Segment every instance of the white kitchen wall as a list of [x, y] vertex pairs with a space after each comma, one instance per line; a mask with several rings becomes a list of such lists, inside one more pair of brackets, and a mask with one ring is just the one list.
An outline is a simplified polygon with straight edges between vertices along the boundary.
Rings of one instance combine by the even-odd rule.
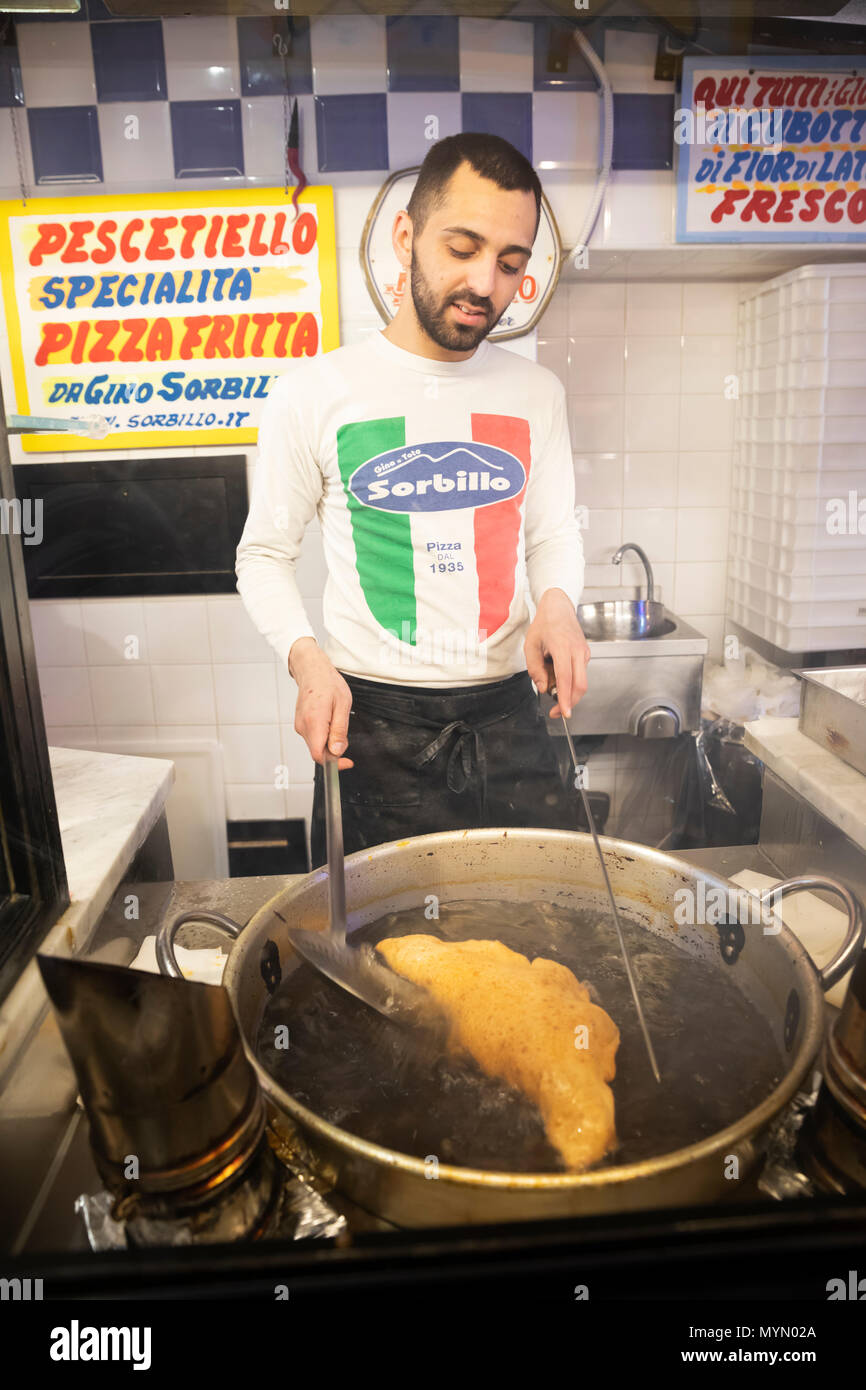
[[[700, 283], [604, 283], [561, 285], [544, 316], [537, 342], [538, 358], [559, 374], [569, 392], [578, 502], [588, 507], [586, 592], [588, 597], [640, 582], [639, 567], [627, 563], [621, 573], [607, 561], [621, 540], [636, 540], [648, 550], [666, 603], [708, 634], [717, 653], [722, 629], [732, 408], [722, 395], [722, 378], [733, 360], [736, 285]], [[295, 686], [248, 618], [237, 595], [203, 597], [35, 601], [30, 604], [49, 743], [97, 747], [108, 738], [203, 738], [216, 740], [222, 753], [229, 818], [309, 815], [313, 765], [293, 728]], [[533, 155], [567, 247], [578, 239], [592, 190], [597, 162], [598, 96], [585, 90], [532, 92]], [[387, 171], [316, 175], [313, 96], [302, 97], [302, 148], [311, 178], [335, 187], [341, 342], [348, 343], [381, 324], [368, 296], [358, 261], [364, 219]], [[613, 174], [591, 248], [660, 247], [673, 245], [674, 171], [622, 169]], [[533, 86], [528, 28], [497, 21], [479, 45], [461, 20], [462, 89], [499, 92]], [[282, 183], [281, 97], [253, 96], [243, 102], [246, 179], [226, 179], [226, 185]], [[609, 31], [603, 48], [616, 92], [666, 95], [673, 86], [653, 81], [655, 35]], [[98, 186], [47, 186], [40, 194], [131, 191], [130, 178], [156, 191], [189, 186], [166, 171], [163, 143], [155, 143], [153, 170], [144, 161], [119, 172], [109, 159]], [[306, 538], [298, 579], [314, 625], [321, 636], [322, 550], [315, 523]], [[357, 90], [357, 74], [331, 72], [314, 33], [314, 92]], [[6, 144], [0, 170], [3, 196], [18, 197], [17, 174]], [[404, 138], [394, 93], [388, 93], [389, 139]], [[84, 55], [76, 101], [92, 101], [92, 77]], [[132, 663], [124, 656], [124, 638], [139, 636], [139, 657]], [[27, 174], [33, 175], [26, 127], [19, 116]], [[531, 356], [537, 346], [534, 334], [510, 346]], [[213, 21], [183, 19], [193, 38]], [[506, 81], [502, 55], [514, 49], [514, 72]], [[103, 456], [39, 454], [39, 462]], [[278, 768], [288, 769], [288, 788], [275, 785]], [[405, 112], [417, 109], [418, 97], [403, 93]], [[562, 122], [563, 102], [573, 102], [573, 121]], [[13, 462], [30, 461], [12, 439]], [[149, 451], [117, 451], [115, 457], [138, 457]], [[166, 36], [171, 82], [173, 37]], [[383, 17], [374, 17], [368, 27], [383, 28]], [[250, 485], [255, 452], [247, 455]]]
[[637, 542], [648, 554], [663, 602], [710, 638], [710, 655], [721, 660], [736, 389], [736, 332], [739, 285], [735, 282], [575, 282], [559, 286], [539, 328], [537, 359], [556, 373], [568, 390], [577, 503], [587, 509], [583, 536], [586, 561], [585, 599], [634, 594], [645, 583], [643, 568], [632, 554], [619, 567], [609, 564], [611, 554], [625, 541]]
[[[587, 507], [585, 599], [636, 593], [644, 572], [633, 558], [613, 567], [608, 557], [625, 540], [637, 541], [649, 554], [663, 601], [710, 638], [710, 655], [720, 659], [723, 629], [734, 404], [724, 393], [735, 365], [737, 284], [732, 282], [601, 282], [561, 284], [538, 329], [537, 359], [555, 371], [568, 389], [577, 504]], [[229, 818], [310, 817], [313, 766], [305, 745], [293, 729], [295, 685], [251, 623], [237, 596], [36, 601], [31, 608], [49, 743], [96, 747], [111, 737], [212, 738], [221, 746]], [[591, 786], [611, 795], [611, 832], [637, 768], [650, 766], [659, 752], [632, 738], [611, 739], [591, 760]], [[341, 341], [349, 341], [379, 325], [357, 268], [357, 247], [342, 246]], [[317, 522], [306, 535], [298, 578], [313, 625], [323, 640], [320, 603], [326, 573]], [[140, 659], [133, 665], [124, 658], [124, 638], [141, 633]], [[353, 188], [349, 203], [365, 211], [366, 198]], [[289, 786], [275, 786], [276, 769], [286, 767]]]

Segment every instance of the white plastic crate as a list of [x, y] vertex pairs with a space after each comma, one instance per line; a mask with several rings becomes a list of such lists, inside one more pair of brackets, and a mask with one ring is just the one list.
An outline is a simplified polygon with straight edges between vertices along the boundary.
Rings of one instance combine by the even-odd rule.
[[850, 626], [811, 627], [807, 626], [797, 627], [769, 619], [763, 614], [738, 601], [732, 601], [729, 608], [730, 616], [748, 630], [761, 636], [783, 650], [792, 651], [815, 651], [854, 648], [866, 646], [866, 620]]
[[736, 460], [733, 467], [732, 480], [735, 486], [765, 493], [782, 498], [810, 498], [827, 500], [841, 497], [847, 502], [849, 492], [853, 490], [861, 498], [866, 499], [866, 464], [858, 470], [809, 470], [791, 471], [757, 463], [751, 464]]
[[[759, 542], [766, 547], [775, 546], [780, 550], [841, 553], [845, 551], [862, 552], [866, 560], [866, 545], [862, 534], [830, 534], [823, 525], [819, 526], [804, 524], [797, 525], [756, 515], [753, 510], [732, 519], [732, 525], [738, 534]], [[844, 560], [836, 572], [854, 572], [851, 568], [846, 571]], [[773, 568], [784, 568], [774, 564]]]
[[795, 575], [787, 574], [753, 562], [734, 553], [729, 557], [729, 575], [774, 598], [795, 602], [813, 598], [824, 601], [857, 600], [859, 604], [866, 604], [866, 574], [838, 575], [818, 575], [811, 573]]
[[[797, 332], [770, 339], [746, 340], [743, 345], [744, 350], [743, 367], [759, 369], [791, 362], [861, 360], [866, 356], [866, 335], [861, 326], [859, 330], [849, 331]], [[858, 306], [862, 316], [864, 306]]]
[[[859, 504], [866, 496], [866, 262], [805, 266], [755, 288], [740, 302], [738, 354], [740, 389], [731, 490], [729, 558], [729, 614], [747, 628], [784, 649], [809, 651], [863, 645], [866, 640], [866, 539]], [[841, 522], [841, 532], [828, 528]]]
[[835, 576], [850, 575], [866, 577], [866, 548], [855, 547], [821, 550], [788, 547], [775, 542], [769, 545], [765, 540], [747, 534], [742, 527], [740, 520], [736, 518], [731, 525], [729, 553], [789, 576]]
[[819, 599], [808, 597], [796, 600], [780, 599], [764, 590], [747, 584], [733, 575], [732, 592], [737, 599], [754, 613], [761, 614], [771, 623], [798, 629], [862, 626], [866, 629], [866, 595], [845, 599]]
[[780, 441], [764, 444], [748, 441], [744, 442], [738, 450], [738, 461], [751, 466], [780, 470], [788, 474], [799, 472], [849, 471], [856, 472], [866, 470], [866, 439], [860, 443], [832, 444], [821, 442], [798, 445]]
[[[866, 547], [866, 534], [858, 528], [861, 514], [866, 525], [866, 513], [858, 512], [858, 500], [866, 497], [866, 493], [854, 493], [853, 500], [843, 493], [827, 497], [787, 496], [774, 492], [761, 491], [755, 488], [741, 488], [742, 500], [746, 508], [757, 517], [773, 520], [800, 528], [813, 528], [816, 533], [823, 529], [833, 543], [845, 536], [858, 539]], [[858, 529], [852, 536], [852, 528], [856, 525]]]

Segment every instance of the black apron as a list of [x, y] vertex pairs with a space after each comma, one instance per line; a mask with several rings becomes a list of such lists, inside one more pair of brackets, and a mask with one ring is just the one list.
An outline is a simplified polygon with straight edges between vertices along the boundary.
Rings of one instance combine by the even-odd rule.
[[[561, 776], [557, 756], [528, 673], [524, 671], [497, 682], [446, 688], [405, 686], [363, 679], [342, 673], [353, 694], [346, 754], [356, 765], [340, 773], [345, 854], [385, 842], [441, 831], [486, 827], [579, 828], [579, 797], [571, 775]], [[326, 862], [323, 771], [316, 764], [311, 829], [312, 868]]]

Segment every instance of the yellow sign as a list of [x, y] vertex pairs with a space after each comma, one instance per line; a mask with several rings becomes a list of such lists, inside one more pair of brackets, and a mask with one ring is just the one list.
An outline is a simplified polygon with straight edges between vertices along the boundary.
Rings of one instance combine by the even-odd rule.
[[291, 369], [291, 360], [328, 351], [339, 344], [336, 256], [332, 188], [308, 186], [300, 196], [297, 217], [282, 189], [189, 192], [35, 200], [27, 208], [18, 201], [0, 203], [0, 267], [12, 363], [12, 384], [4, 383], [7, 413], [106, 418], [110, 433], [101, 441], [64, 432], [21, 436], [28, 452], [254, 443], [261, 407], [275, 378]]

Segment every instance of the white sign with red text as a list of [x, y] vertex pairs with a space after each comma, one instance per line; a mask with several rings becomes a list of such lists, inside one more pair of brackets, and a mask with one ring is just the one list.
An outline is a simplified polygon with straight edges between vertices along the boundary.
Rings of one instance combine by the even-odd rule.
[[856, 242], [866, 240], [866, 63], [850, 57], [759, 57], [752, 58], [684, 58], [681, 105], [675, 113], [674, 142], [678, 148], [677, 242]]

